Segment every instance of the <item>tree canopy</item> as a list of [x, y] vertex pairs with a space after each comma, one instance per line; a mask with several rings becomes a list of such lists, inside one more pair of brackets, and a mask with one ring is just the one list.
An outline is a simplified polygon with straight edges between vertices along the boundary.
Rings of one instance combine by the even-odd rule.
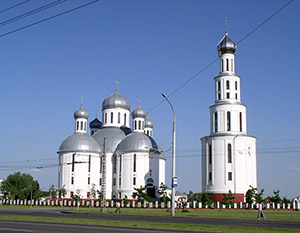
[[0, 187], [1, 192], [2, 192], [5, 198], [7, 198], [29, 200], [31, 199], [31, 190], [32, 192], [32, 198], [35, 199], [39, 199], [41, 195], [41, 193], [38, 181], [34, 180], [34, 178], [29, 174], [24, 174], [26, 173], [21, 174], [20, 172], [15, 172], [17, 173], [11, 174], [4, 180], [3, 181]]

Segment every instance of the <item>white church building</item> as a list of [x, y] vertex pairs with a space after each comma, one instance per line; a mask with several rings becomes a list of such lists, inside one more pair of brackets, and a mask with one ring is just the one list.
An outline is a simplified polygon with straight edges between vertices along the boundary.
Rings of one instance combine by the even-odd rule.
[[[129, 200], [135, 191], [134, 188], [138, 188], [146, 186], [147, 193], [152, 197], [158, 197], [157, 191], [161, 183], [165, 184], [165, 157], [152, 137], [154, 124], [148, 117], [145, 111], [138, 105], [136, 109], [130, 112], [130, 102], [116, 90], [114, 94], [103, 101], [102, 106], [102, 122], [96, 118], [89, 123], [90, 129], [90, 136], [87, 132], [88, 119], [89, 115], [82, 105], [74, 114], [75, 122], [75, 132], [64, 140], [61, 145], [58, 152], [59, 156], [59, 175], [58, 188], [65, 188], [67, 192], [66, 198], [69, 198], [76, 194], [83, 198], [91, 198], [91, 192], [93, 187], [97, 190], [105, 190], [106, 199], [123, 199], [126, 195]], [[130, 116], [132, 119], [132, 128], [130, 128]]]
[[215, 103], [210, 108], [210, 135], [201, 138], [202, 150], [202, 192], [210, 194], [212, 201], [223, 201], [223, 194], [228, 194], [230, 190], [233, 194], [236, 202], [244, 201], [244, 196], [250, 186], [257, 187], [256, 145], [256, 138], [252, 136], [247, 136], [247, 123], [246, 106], [241, 103], [241, 94], [240, 77], [235, 74], [235, 59], [236, 45], [229, 37], [227, 32], [217, 46], [218, 53], [220, 60], [220, 74], [214, 78], [215, 84]]

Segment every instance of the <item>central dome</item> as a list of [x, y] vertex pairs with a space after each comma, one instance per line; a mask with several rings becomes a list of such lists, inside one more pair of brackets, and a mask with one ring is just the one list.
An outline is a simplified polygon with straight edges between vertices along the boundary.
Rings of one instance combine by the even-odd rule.
[[125, 109], [130, 111], [130, 103], [128, 99], [122, 96], [116, 91], [112, 96], [108, 97], [103, 101], [102, 106], [102, 110], [114, 108], [120, 108]]

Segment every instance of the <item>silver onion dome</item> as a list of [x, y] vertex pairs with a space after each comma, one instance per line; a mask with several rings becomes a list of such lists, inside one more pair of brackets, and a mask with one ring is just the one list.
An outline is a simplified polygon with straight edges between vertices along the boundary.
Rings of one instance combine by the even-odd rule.
[[236, 50], [237, 47], [234, 42], [230, 39], [227, 32], [226, 31], [225, 35], [218, 44], [217, 47], [218, 53], [221, 54], [228, 53], [232, 53], [234, 54]]
[[87, 152], [100, 153], [101, 149], [99, 145], [95, 139], [91, 136], [86, 133], [75, 132], [75, 133], [66, 138], [62, 143], [59, 149], [58, 153], [77, 152]]
[[95, 133], [92, 135], [98, 143], [103, 149], [104, 139], [105, 137], [106, 139], [106, 152], [109, 153], [114, 153], [118, 145], [126, 136], [126, 132], [121, 129], [122, 128], [114, 127], [102, 127]]
[[145, 128], [153, 128], [154, 126], [153, 120], [152, 122], [148, 117], [146, 117], [145, 122]]
[[102, 110], [114, 108], [120, 108], [125, 109], [130, 111], [130, 103], [128, 99], [122, 96], [116, 91], [112, 96], [108, 97], [103, 101], [102, 106]]
[[116, 151], [120, 153], [133, 152], [141, 152], [158, 151], [158, 147], [155, 141], [150, 137], [144, 133], [142, 132], [133, 132], [125, 137], [120, 143], [117, 147]]
[[140, 104], [138, 104], [137, 108], [134, 110], [133, 110], [131, 114], [132, 118], [139, 118], [137, 117], [141, 118], [145, 118], [146, 117], [146, 113], [140, 106]]
[[80, 109], [75, 112], [74, 114], [74, 118], [76, 119], [81, 118], [88, 119], [89, 115], [89, 113], [84, 109], [82, 104], [81, 103]]
[[96, 117], [93, 121], [90, 122], [89, 127], [92, 129], [99, 129], [102, 125], [101, 121]]

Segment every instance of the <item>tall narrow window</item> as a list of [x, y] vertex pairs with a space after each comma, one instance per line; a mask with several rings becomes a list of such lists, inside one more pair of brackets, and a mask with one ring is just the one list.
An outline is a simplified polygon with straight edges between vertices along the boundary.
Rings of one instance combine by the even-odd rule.
[[111, 112], [111, 123], [113, 123], [113, 112]]
[[230, 92], [227, 92], [226, 94], [226, 98], [229, 99], [230, 99]]
[[228, 172], [228, 180], [231, 181], [232, 181], [232, 172]]
[[79, 130], [79, 121], [77, 121], [76, 124], [76, 130]]
[[115, 175], [116, 171], [116, 156], [113, 156], [113, 172]]
[[134, 128], [136, 131], [137, 127], [137, 121], [135, 119], [134, 124]]
[[230, 88], [230, 81], [228, 79], [226, 82], [226, 89], [229, 90]]
[[102, 185], [102, 178], [100, 178], [99, 181], [99, 185]]
[[118, 116], [118, 123], [120, 123], [121, 119], [120, 120], [121, 116], [121, 113], [119, 111]]
[[220, 79], [217, 83], [217, 91], [221, 91], [221, 82]]
[[113, 184], [115, 187], [116, 183], [116, 178], [113, 178]]
[[88, 168], [88, 172], [92, 171], [91, 170], [91, 155], [89, 155]]
[[209, 144], [208, 152], [209, 164], [212, 164], [212, 146], [213, 145]]
[[238, 99], [238, 95], [239, 94], [235, 93], [235, 99]]
[[84, 126], [84, 130], [86, 130], [87, 123], [85, 122]]
[[100, 173], [104, 172], [103, 171], [103, 157], [101, 157], [100, 160]]
[[126, 116], [126, 112], [124, 115], [124, 125], [126, 125], [126, 119], [127, 121]]
[[235, 81], [235, 90], [238, 90], [237, 83], [237, 81]]
[[212, 172], [209, 172], [209, 174], [208, 181], [212, 181]]
[[229, 59], [226, 59], [226, 71], [229, 71]]
[[105, 125], [107, 122], [107, 112], [106, 114], [105, 112], [104, 119]]
[[121, 176], [119, 176], [119, 186], [121, 186]]
[[119, 166], [120, 164], [119, 169], [119, 173], [121, 173], [122, 169], [122, 155], [120, 155], [120, 159]]
[[224, 70], [223, 68], [224, 66], [224, 61], [225, 60], [221, 59], [221, 72], [225, 71]]
[[136, 172], [136, 154], [134, 154], [134, 156], [133, 161], [134, 159], [133, 164], [133, 172]]
[[139, 130], [141, 130], [141, 120], [139, 120], [138, 125], [139, 126]]
[[242, 132], [242, 112], [239, 113], [240, 129], [240, 132]]
[[74, 172], [75, 164], [75, 152], [72, 156], [72, 172]]
[[233, 59], [231, 59], [231, 70], [233, 73]]
[[74, 184], [74, 177], [71, 177], [71, 184]]
[[88, 186], [90, 183], [90, 177], [88, 177]]
[[133, 185], [136, 185], [136, 177], [133, 177]]
[[218, 93], [218, 100], [222, 99], [221, 98], [221, 93]]
[[215, 115], [214, 119], [215, 117], [214, 121], [215, 119], [214, 123], [215, 121], [215, 132], [218, 132], [218, 114], [216, 111], [214, 115]]
[[229, 144], [227, 146], [227, 155], [228, 163], [232, 163], [232, 146], [233, 145]]
[[231, 131], [231, 114], [228, 110], [227, 115], [227, 131]]
[[81, 126], [80, 129], [83, 130], [83, 122], [81, 120], [80, 125]]

